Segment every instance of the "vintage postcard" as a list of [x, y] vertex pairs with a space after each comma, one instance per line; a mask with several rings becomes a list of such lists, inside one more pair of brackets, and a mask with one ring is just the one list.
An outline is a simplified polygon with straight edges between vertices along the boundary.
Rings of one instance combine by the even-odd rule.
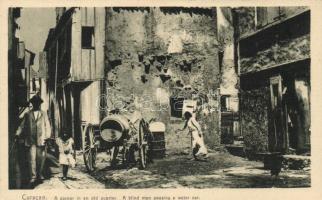
[[1, 2], [1, 71], [1, 97], [3, 101], [1, 148], [1, 199], [48, 200], [191, 200], [232, 198], [249, 199], [290, 199], [305, 194], [307, 199], [320, 199], [322, 194], [317, 188], [321, 186], [321, 139], [318, 126], [321, 119], [321, 38], [321, 2], [309, 1], [266, 2], [258, 1], [124, 1], [120, 2], [96, 1], [26, 1]]

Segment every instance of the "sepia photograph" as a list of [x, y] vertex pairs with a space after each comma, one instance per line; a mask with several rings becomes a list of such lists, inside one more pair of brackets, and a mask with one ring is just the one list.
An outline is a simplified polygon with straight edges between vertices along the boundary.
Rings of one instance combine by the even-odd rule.
[[230, 7], [165, 7], [7, 7], [8, 35], [8, 134], [8, 158], [8, 190], [21, 189], [47, 190], [56, 189], [170, 189], [189, 188], [202, 189], [225, 188], [311, 188], [311, 10], [309, 6], [253, 7], [242, 6]]

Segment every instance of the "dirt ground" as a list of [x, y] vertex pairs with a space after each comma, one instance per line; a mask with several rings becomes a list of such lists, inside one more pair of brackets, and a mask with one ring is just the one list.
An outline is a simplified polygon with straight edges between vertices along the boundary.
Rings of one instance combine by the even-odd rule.
[[[144, 170], [140, 170], [135, 166], [128, 169], [124, 168], [121, 164], [112, 169], [109, 164], [109, 157], [104, 153], [98, 154], [98, 169], [90, 175], [106, 186], [104, 188], [264, 188], [279, 187], [283, 188], [294, 187], [310, 187], [310, 169], [298, 170], [292, 170], [282, 171], [278, 177], [272, 177], [269, 170], [263, 170], [263, 163], [252, 161], [239, 157], [234, 156], [226, 152], [213, 151], [209, 153], [209, 157], [207, 161], [196, 161], [191, 159], [191, 155], [186, 151], [169, 155], [164, 159], [156, 160]], [[76, 169], [83, 173], [87, 173], [83, 164], [79, 164]], [[82, 162], [80, 157], [78, 163]]]
[[97, 154], [97, 168], [93, 173], [88, 173], [85, 167], [81, 151], [77, 153], [77, 164], [75, 168], [69, 170], [69, 178], [66, 182], [61, 180], [61, 171], [58, 167], [53, 169], [54, 173], [52, 177], [36, 187], [36, 189], [48, 189], [52, 188], [79, 189], [102, 188], [271, 188], [276, 187], [280, 188], [301, 187], [310, 187], [311, 181], [309, 167], [302, 170], [285, 170], [280, 173], [278, 177], [272, 177], [269, 170], [264, 170], [262, 162], [252, 161], [239, 157], [231, 155], [223, 149], [213, 150], [209, 150], [209, 158], [205, 161], [196, 161], [192, 159], [190, 149], [188, 146], [180, 150], [168, 151], [165, 158], [156, 160], [148, 165], [145, 170], [141, 170], [136, 166], [126, 168], [120, 163], [113, 168], [111, 168], [108, 154], [104, 152]]

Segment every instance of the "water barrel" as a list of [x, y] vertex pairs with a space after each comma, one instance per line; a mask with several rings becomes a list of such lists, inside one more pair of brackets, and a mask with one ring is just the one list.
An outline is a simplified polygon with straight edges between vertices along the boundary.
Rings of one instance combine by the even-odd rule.
[[165, 143], [165, 124], [161, 122], [153, 122], [149, 124], [149, 128], [153, 136], [152, 146], [151, 153], [154, 159], [160, 159], [165, 157], [165, 150], [166, 152]]
[[122, 139], [127, 136], [127, 135], [129, 131], [129, 123], [127, 118], [121, 115], [110, 115], [112, 116], [105, 117], [100, 124], [100, 134], [102, 139], [107, 142], [112, 143], [117, 143], [122, 142]]

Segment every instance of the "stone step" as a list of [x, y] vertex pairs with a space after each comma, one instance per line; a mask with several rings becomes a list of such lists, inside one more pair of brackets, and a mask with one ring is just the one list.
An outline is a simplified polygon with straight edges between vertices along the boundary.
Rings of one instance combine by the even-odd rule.
[[228, 151], [231, 154], [235, 156], [244, 157], [245, 157], [244, 145], [242, 144], [232, 144], [228, 145], [225, 145], [225, 147]]
[[287, 169], [298, 170], [303, 169], [309, 167], [310, 167], [311, 160], [310, 162], [310, 156], [296, 155], [284, 155], [282, 156], [283, 160], [282, 161], [283, 169]]
[[293, 155], [285, 154], [287, 155], [282, 155], [278, 153], [263, 153], [264, 157], [264, 168], [267, 169], [278, 168], [282, 168], [285, 170], [289, 170], [287, 169], [294, 170], [302, 170], [302, 169], [310, 167], [310, 156], [297, 155]]

